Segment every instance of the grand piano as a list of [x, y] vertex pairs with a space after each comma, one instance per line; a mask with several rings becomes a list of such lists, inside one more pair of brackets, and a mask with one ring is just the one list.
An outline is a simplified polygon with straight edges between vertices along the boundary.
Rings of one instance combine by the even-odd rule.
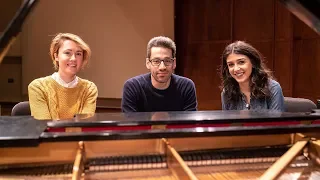
[[0, 178], [13, 179], [258, 179], [292, 179], [298, 177], [303, 177], [307, 179], [315, 179], [320, 178], [319, 163], [320, 143], [318, 139], [320, 127], [320, 113], [285, 113], [270, 111], [230, 111], [226, 113], [222, 111], [199, 111], [197, 112], [160, 112], [122, 113], [105, 113], [90, 115], [76, 115], [74, 119], [54, 121], [40, 121], [28, 116], [0, 117]]
[[[28, 116], [0, 116], [0, 179], [71, 179], [75, 180], [82, 179], [204, 179], [320, 179], [320, 140], [320, 114], [317, 110], [305, 113], [293, 113], [269, 111], [226, 111], [168, 112], [80, 114], [71, 119], [55, 121], [40, 121]], [[24, 19], [34, 6], [37, 1], [26, 0], [0, 39], [0, 61], [19, 32]], [[309, 26], [318, 31], [318, 23], [319, 17], [313, 7], [320, 7], [317, 1], [281, 0], [292, 12], [305, 21]]]

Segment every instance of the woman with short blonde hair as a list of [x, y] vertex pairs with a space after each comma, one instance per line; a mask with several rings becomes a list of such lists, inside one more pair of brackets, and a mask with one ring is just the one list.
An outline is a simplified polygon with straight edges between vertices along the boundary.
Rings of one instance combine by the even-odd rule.
[[81, 78], [77, 76], [77, 73], [85, 67], [90, 59], [91, 55], [90, 47], [77, 35], [69, 33], [58, 33], [53, 39], [50, 46], [50, 56], [53, 62], [54, 67], [56, 71], [52, 75], [36, 79], [31, 82], [28, 87], [28, 92], [31, 111], [31, 115], [38, 119], [67, 119], [71, 118], [76, 114], [88, 114], [95, 113], [96, 107], [96, 103], [98, 92], [96, 85], [92, 82]]

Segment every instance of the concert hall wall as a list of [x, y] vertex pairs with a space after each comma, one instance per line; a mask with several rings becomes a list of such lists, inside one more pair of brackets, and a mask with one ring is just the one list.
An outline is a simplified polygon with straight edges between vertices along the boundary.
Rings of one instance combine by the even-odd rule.
[[154, 36], [161, 35], [165, 35], [174, 38], [173, 4], [173, 0], [106, 0], [92, 0], [88, 1], [68, 0], [56, 0], [52, 1], [39, 1], [39, 2], [22, 29], [23, 81], [23, 93], [26, 93], [27, 84], [33, 79], [53, 73], [52, 64], [48, 55], [50, 42], [56, 32], [70, 32], [81, 36], [90, 46], [92, 50], [92, 58], [88, 68], [83, 71], [79, 76], [94, 81], [99, 88], [99, 98], [121, 98], [123, 84], [128, 78], [148, 71], [145, 66], [146, 50], [147, 41]]
[[[145, 65], [146, 44], [151, 37], [162, 34], [174, 38], [177, 44], [177, 66], [176, 73], [191, 78], [196, 84], [199, 106], [199, 110], [221, 109], [218, 68], [221, 62], [220, 57], [223, 50], [226, 45], [236, 40], [244, 40], [254, 45], [265, 56], [267, 65], [274, 73], [275, 78], [281, 85], [285, 96], [309, 98], [314, 101], [320, 97], [319, 90], [320, 77], [318, 73], [320, 69], [320, 43], [319, 35], [289, 12], [278, 0], [153, 0], [107, 0], [80, 1], [72, 0], [59, 0], [57, 1], [40, 1], [25, 23], [22, 30], [21, 39], [8, 54], [12, 56], [22, 56], [22, 60], [14, 60], [23, 64], [13, 68], [19, 70], [21, 78], [16, 87], [21, 89], [22, 95], [27, 95], [27, 85], [32, 79], [51, 74], [53, 70], [48, 54], [50, 41], [55, 32], [72, 32], [81, 36], [91, 47], [93, 51], [92, 60], [88, 68], [80, 76], [95, 82], [99, 89], [99, 98], [114, 98], [119, 106], [123, 82], [128, 78], [147, 71]], [[9, 8], [5, 11], [1, 11], [0, 23], [1, 33], [8, 17], [14, 14]], [[6, 68], [6, 72], [13, 72], [8, 64], [2, 64], [1, 69]], [[11, 92], [4, 93], [5, 86], [1, 85], [1, 94], [7, 96]], [[12, 7], [16, 6], [15, 2]], [[11, 94], [17, 93], [12, 91]]]
[[178, 48], [177, 55], [177, 73], [191, 78], [196, 83], [199, 105], [199, 109], [221, 109], [220, 92], [219, 86], [221, 82], [218, 76], [218, 69], [221, 62], [220, 58], [223, 50], [226, 45], [236, 40], [244, 40], [250, 43], [260, 51], [265, 57], [267, 66], [273, 71], [276, 79], [281, 85], [285, 96], [300, 97], [308, 98], [314, 101], [320, 97], [320, 76], [318, 75], [320, 68], [320, 38], [316, 33], [293, 15], [277, 0], [196, 0], [175, 0], [175, 36]]

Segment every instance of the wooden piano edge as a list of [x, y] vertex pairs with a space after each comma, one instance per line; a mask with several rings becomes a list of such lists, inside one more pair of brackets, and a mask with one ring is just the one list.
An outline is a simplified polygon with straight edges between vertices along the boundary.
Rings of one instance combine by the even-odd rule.
[[308, 154], [311, 159], [312, 159], [315, 164], [315, 165], [320, 166], [320, 141], [318, 140], [314, 140], [313, 138], [310, 142], [310, 144]]
[[174, 149], [166, 139], [162, 139], [162, 141], [166, 146], [167, 163], [169, 168], [174, 176], [178, 179], [185, 179], [196, 180], [198, 179], [188, 166], [184, 161], [177, 151]]
[[84, 170], [85, 156], [85, 151], [84, 142], [80, 140], [79, 145], [75, 159], [73, 167], [72, 178], [72, 180], [80, 180], [82, 175], [83, 175]]
[[299, 153], [303, 151], [304, 155], [311, 159], [314, 163], [314, 165], [319, 166], [320, 166], [320, 140], [315, 139], [320, 135], [313, 133], [309, 134], [295, 133], [297, 134], [292, 134], [293, 138], [292, 137], [294, 145], [277, 161], [259, 178], [262, 180], [271, 180], [276, 179], [281, 176], [281, 175], [285, 170], [286, 167], [296, 158]]
[[278, 178], [285, 170], [295, 158], [305, 147], [308, 144], [309, 140], [310, 139], [306, 139], [304, 140], [298, 141], [283, 155], [266, 171], [263, 174], [260, 178], [262, 180], [273, 180]]

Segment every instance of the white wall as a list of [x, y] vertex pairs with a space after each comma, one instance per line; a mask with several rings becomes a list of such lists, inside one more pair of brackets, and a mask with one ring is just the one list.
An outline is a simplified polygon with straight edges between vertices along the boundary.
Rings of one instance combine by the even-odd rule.
[[52, 1], [44, 0], [39, 2], [25, 23], [22, 30], [21, 43], [23, 60], [22, 61], [22, 78], [23, 94], [27, 94], [27, 86], [33, 79], [52, 74], [53, 70], [52, 63], [48, 54], [49, 50], [49, 46], [54, 34], [61, 32], [68, 32], [76, 34], [80, 36], [88, 43], [91, 48], [93, 53], [91, 61], [88, 68], [81, 72], [79, 76], [93, 81], [98, 87], [99, 93], [99, 97], [114, 98], [121, 98], [123, 83], [129, 78], [136, 75], [147, 72], [145, 65], [146, 49], [147, 43], [153, 36], [163, 35], [174, 38], [174, 4], [173, 0], [88, 0], [56, 0]]

